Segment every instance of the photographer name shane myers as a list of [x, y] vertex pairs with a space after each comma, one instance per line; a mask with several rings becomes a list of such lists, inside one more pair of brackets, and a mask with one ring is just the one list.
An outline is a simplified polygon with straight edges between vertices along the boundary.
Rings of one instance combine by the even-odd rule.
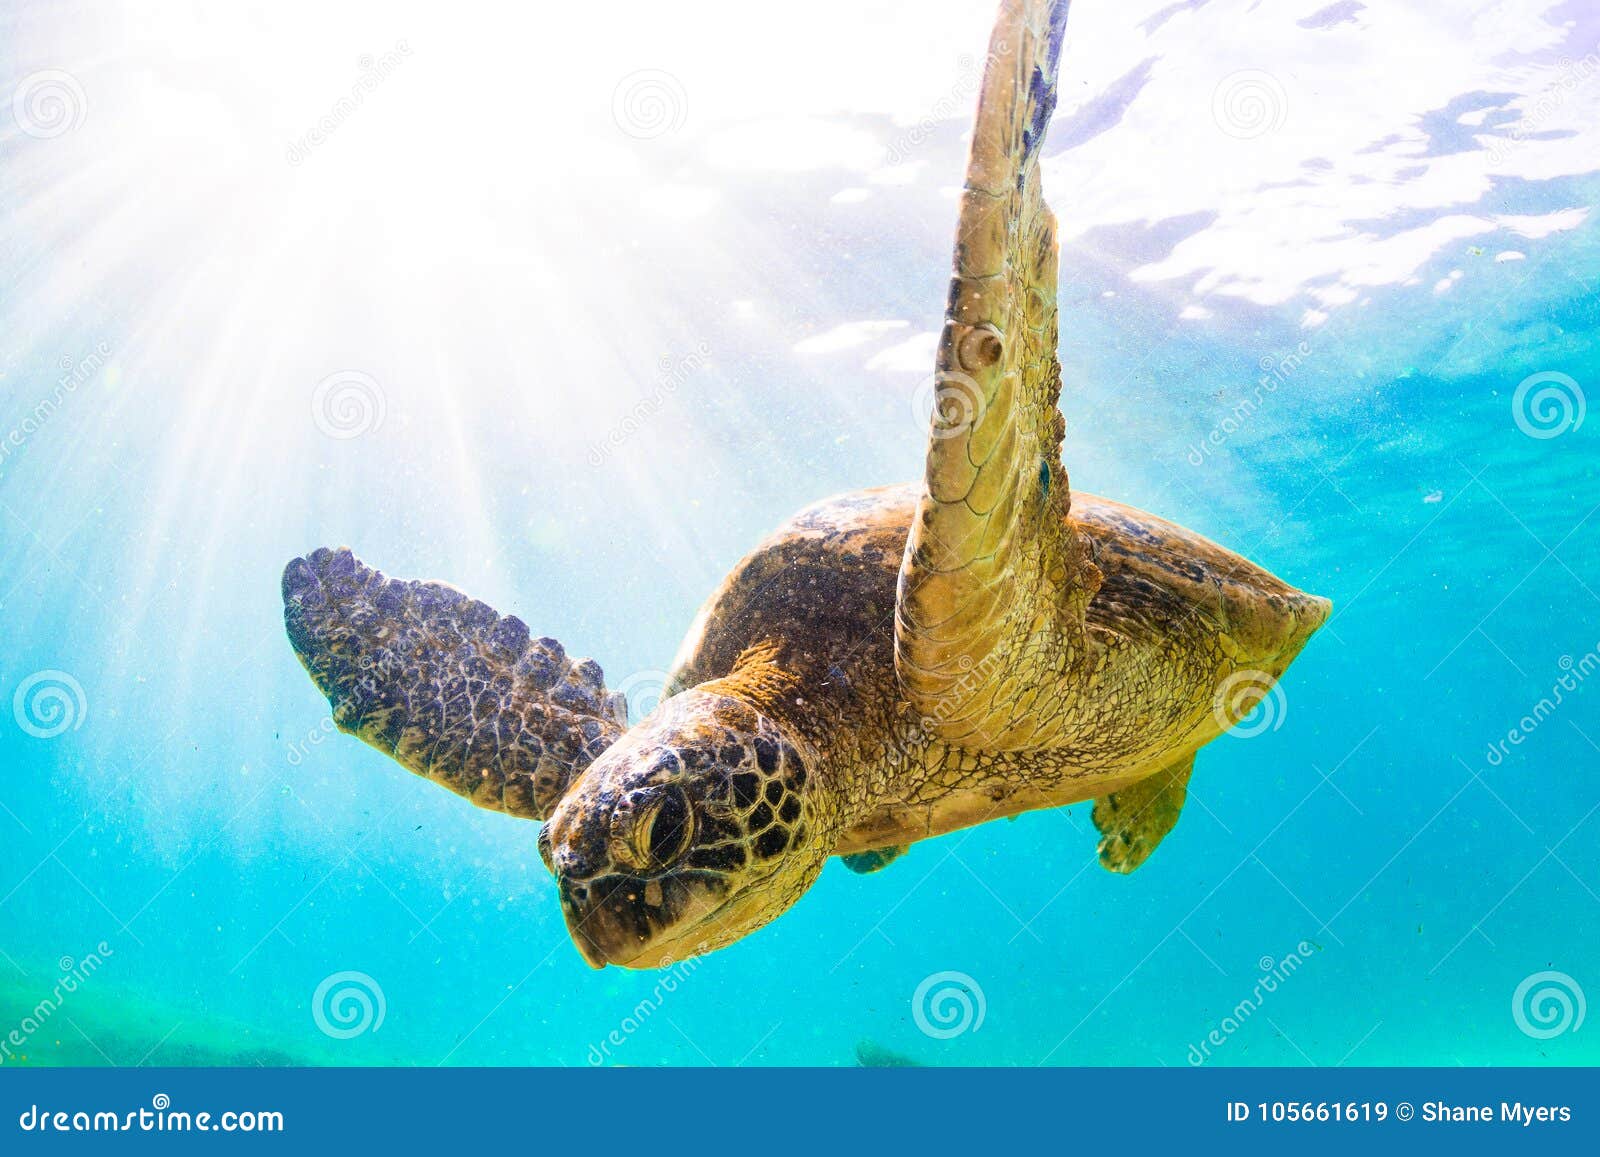
[[1526, 1127], [1538, 1123], [1562, 1123], [1571, 1121], [1571, 1111], [1569, 1106], [1530, 1106], [1517, 1102], [1513, 1103], [1501, 1102], [1497, 1113], [1491, 1105], [1454, 1105], [1441, 1101], [1427, 1101], [1418, 1106], [1417, 1116], [1424, 1122], [1489, 1122], [1516, 1123]]

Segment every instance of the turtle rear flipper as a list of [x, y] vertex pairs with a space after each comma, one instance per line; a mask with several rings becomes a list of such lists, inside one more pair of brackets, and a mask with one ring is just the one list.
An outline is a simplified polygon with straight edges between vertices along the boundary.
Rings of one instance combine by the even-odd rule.
[[1092, 814], [1093, 822], [1102, 836], [1098, 850], [1101, 864], [1110, 871], [1125, 874], [1140, 866], [1175, 825], [1181, 813], [1194, 760], [1191, 754], [1148, 777], [1096, 801]]
[[896, 845], [882, 847], [863, 852], [847, 854], [841, 857], [844, 864], [852, 871], [859, 874], [868, 874], [881, 870], [897, 859], [909, 850], [909, 845]]
[[336, 726], [390, 755], [410, 771], [431, 779], [487, 809], [543, 820], [579, 774], [625, 730], [626, 706], [622, 694], [606, 692], [600, 667], [591, 660], [573, 661], [555, 639], [532, 639], [526, 625], [442, 583], [391, 579], [363, 564], [347, 549], [320, 549], [286, 567], [282, 584], [287, 632], [297, 655], [332, 707]]

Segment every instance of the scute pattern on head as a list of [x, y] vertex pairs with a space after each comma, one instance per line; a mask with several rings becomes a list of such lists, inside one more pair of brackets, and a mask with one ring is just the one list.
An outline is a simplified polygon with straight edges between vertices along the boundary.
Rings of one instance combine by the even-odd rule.
[[[628, 962], [652, 944], [680, 944], [695, 952], [733, 940], [783, 910], [815, 874], [831, 850], [831, 843], [818, 840], [818, 807], [806, 759], [778, 725], [743, 701], [706, 691], [691, 691], [666, 702], [586, 773], [556, 811], [541, 838], [541, 850], [561, 882], [563, 907], [575, 938], [591, 962]], [[803, 876], [804, 883], [791, 890], [776, 877]], [[759, 913], [735, 902], [760, 895]], [[724, 906], [738, 907], [724, 919]]]

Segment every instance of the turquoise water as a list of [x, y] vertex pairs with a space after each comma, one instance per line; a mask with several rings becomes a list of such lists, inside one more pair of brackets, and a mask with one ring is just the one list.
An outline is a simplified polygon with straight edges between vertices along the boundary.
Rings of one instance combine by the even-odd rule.
[[[1063, 220], [1062, 351], [1071, 481], [1194, 527], [1337, 606], [1260, 718], [1201, 752], [1183, 822], [1145, 867], [1123, 879], [1097, 867], [1087, 804], [929, 841], [872, 877], [832, 864], [802, 902], [768, 929], [671, 975], [588, 970], [568, 941], [530, 823], [479, 811], [332, 730], [282, 634], [277, 578], [287, 558], [346, 542], [391, 574], [445, 578], [604, 665], [610, 686], [649, 687], [717, 579], [768, 529], [816, 497], [917, 476], [924, 434], [917, 402], [941, 312], [971, 83], [989, 4], [818, 12], [819, 28], [853, 28], [816, 87], [813, 29], [795, 29], [792, 63], [728, 52], [720, 4], [692, 29], [622, 6], [615, 59], [598, 63], [477, 13], [373, 6], [322, 24], [291, 11], [235, 18], [160, 6], [136, 19], [112, 3], [0, 14], [0, 90], [53, 86], [58, 109], [0, 108], [0, 612], [0, 1034], [3, 1064], [1519, 1064], [1600, 1062], [1600, 1033], [1576, 1014], [1600, 985], [1600, 466], [1600, 419], [1577, 420], [1600, 386], [1597, 18], [1577, 4], [1293, 7], [1267, 16], [1219, 2], [1075, 11], [1045, 186]], [[634, 109], [617, 94], [641, 70], [658, 103]], [[1403, 50], [1425, 33], [1442, 39], [1425, 66]]]

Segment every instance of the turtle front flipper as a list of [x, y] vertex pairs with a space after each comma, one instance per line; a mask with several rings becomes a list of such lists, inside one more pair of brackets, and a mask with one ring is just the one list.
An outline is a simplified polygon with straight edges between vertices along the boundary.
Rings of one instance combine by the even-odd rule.
[[553, 638], [532, 639], [526, 625], [442, 583], [391, 579], [361, 563], [348, 549], [320, 549], [289, 564], [283, 576], [285, 622], [291, 644], [316, 685], [328, 697], [336, 726], [390, 755], [410, 771], [433, 780], [484, 808], [532, 819], [544, 819], [579, 774], [625, 730], [626, 706], [622, 694], [606, 692], [600, 667], [591, 660], [573, 661]]
[[1086, 540], [1071, 517], [1069, 484], [1060, 453], [1065, 424], [1056, 406], [1062, 378], [1057, 356], [1057, 245], [1055, 220], [1042, 195], [1038, 161], [1057, 94], [1058, 71], [1068, 0], [1004, 0], [990, 45], [962, 197], [946, 317], [938, 352], [924, 485], [901, 568], [894, 653], [899, 680], [925, 731], [969, 750], [1039, 750], [1064, 741], [1065, 699], [1076, 692], [1075, 672], [1087, 669], [1096, 645], [1084, 612], [1102, 582]]
[[1096, 801], [1091, 818], [1102, 837], [1098, 850], [1101, 864], [1110, 871], [1125, 874], [1140, 866], [1176, 824], [1186, 799], [1187, 787], [1195, 757], [1191, 754], [1148, 777]]

